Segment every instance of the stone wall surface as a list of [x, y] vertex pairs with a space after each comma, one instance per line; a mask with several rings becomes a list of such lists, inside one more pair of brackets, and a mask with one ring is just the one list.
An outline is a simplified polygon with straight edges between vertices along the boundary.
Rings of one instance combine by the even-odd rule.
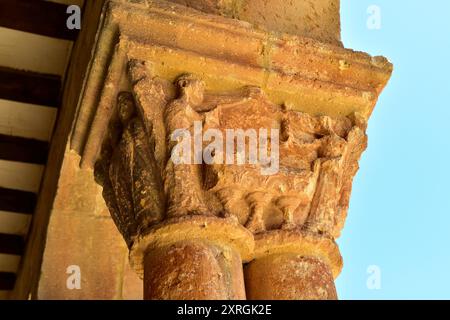
[[[67, 151], [62, 168], [56, 196], [49, 225], [41, 275], [36, 297], [38, 299], [143, 299], [142, 282], [129, 266], [127, 249], [120, 234], [114, 224], [107, 209], [101, 194], [101, 188], [94, 182], [92, 170], [82, 170], [79, 166], [79, 156], [71, 151]], [[71, 266], [79, 266], [81, 274], [81, 289], [68, 289], [67, 282], [71, 275], [67, 270]]]
[[228, 17], [250, 22], [256, 27], [264, 28], [271, 31], [309, 37], [325, 42], [341, 45], [340, 38], [340, 0], [315, 0], [293, 1], [265, 0], [171, 0], [171, 2], [177, 3], [209, 13], [218, 14]]

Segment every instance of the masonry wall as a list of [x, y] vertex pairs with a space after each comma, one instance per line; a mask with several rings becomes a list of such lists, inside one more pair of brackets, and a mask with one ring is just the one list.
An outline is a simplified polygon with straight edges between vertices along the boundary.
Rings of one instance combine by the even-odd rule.
[[[94, 182], [92, 170], [83, 170], [79, 168], [79, 156], [72, 151], [67, 151], [65, 156], [58, 188], [49, 223], [40, 279], [35, 298], [40, 299], [142, 299], [143, 295], [142, 282], [129, 267], [128, 260], [128, 251], [122, 237], [115, 226], [111, 218], [101, 195], [101, 188]], [[67, 280], [74, 273], [66, 273], [69, 266], [79, 266], [81, 278], [81, 289], [68, 289]]]

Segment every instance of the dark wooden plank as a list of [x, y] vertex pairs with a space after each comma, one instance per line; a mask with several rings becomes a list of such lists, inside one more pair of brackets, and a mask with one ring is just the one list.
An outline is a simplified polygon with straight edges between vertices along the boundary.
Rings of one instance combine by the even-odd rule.
[[14, 273], [4, 272], [0, 272], [0, 290], [3, 290], [8, 291], [13, 290], [16, 279], [16, 275]]
[[66, 24], [67, 20], [70, 15], [66, 13], [68, 5], [61, 4], [48, 1], [28, 0], [0, 0], [0, 26], [8, 28], [32, 33], [60, 39], [75, 40], [80, 30], [69, 30]]
[[5, 254], [18, 255], [22, 255], [24, 250], [24, 241], [22, 237], [21, 236], [5, 234], [0, 234], [0, 253]]
[[9, 136], [0, 134], [0, 159], [4, 160], [21, 162], [37, 164], [46, 164], [49, 147], [48, 142], [18, 137]]
[[15, 190], [3, 188], [0, 187], [0, 211], [5, 211], [17, 213], [28, 214], [33, 214], [36, 204], [37, 198], [36, 194], [29, 192], [19, 190]]
[[52, 107], [58, 107], [61, 87], [61, 78], [58, 76], [43, 74], [33, 72], [17, 70], [9, 68], [0, 67], [0, 99], [3, 99]]

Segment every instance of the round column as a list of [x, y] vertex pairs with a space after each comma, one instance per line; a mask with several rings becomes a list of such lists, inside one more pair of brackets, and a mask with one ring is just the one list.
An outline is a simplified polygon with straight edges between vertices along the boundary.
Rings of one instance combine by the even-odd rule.
[[255, 260], [246, 266], [245, 270], [245, 274], [247, 285], [247, 297], [251, 300], [337, 300], [337, 295], [333, 277], [329, 267], [322, 261], [314, 257], [305, 257], [301, 255], [285, 253], [287, 254], [277, 254]]
[[144, 264], [144, 299], [149, 300], [155, 299], [160, 300], [242, 300], [246, 298], [242, 266], [242, 261], [239, 254], [231, 248], [222, 248], [214, 244], [201, 241], [182, 241], [177, 243], [150, 251], [146, 254]]
[[246, 299], [243, 264], [251, 260], [254, 247], [254, 240], [252, 234], [233, 219], [218, 218], [211, 216], [196, 216], [192, 215], [167, 220], [148, 230], [136, 239], [130, 251], [130, 264], [144, 280], [144, 300], [242, 300]]
[[337, 246], [333, 239], [311, 232], [296, 230], [276, 230], [255, 235], [255, 259], [245, 266], [244, 275], [248, 300], [337, 300], [337, 295], [334, 280], [339, 274], [342, 268], [342, 259]]

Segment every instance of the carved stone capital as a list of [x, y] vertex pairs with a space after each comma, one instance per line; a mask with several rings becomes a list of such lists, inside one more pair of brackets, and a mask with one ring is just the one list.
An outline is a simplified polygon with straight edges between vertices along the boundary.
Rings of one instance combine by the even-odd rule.
[[[366, 125], [374, 106], [392, 71], [392, 65], [381, 57], [375, 57], [311, 39], [286, 34], [278, 35], [226, 17], [211, 15], [164, 1], [154, 1], [136, 5], [115, 1], [108, 1], [71, 144], [82, 156], [82, 167], [95, 167], [96, 178], [103, 187], [103, 194], [112, 216], [131, 250], [130, 257], [135, 270], [142, 276], [146, 252], [187, 240], [203, 239], [219, 247], [225, 245], [238, 252], [244, 261], [275, 254], [295, 253], [316, 258], [328, 265], [335, 278], [342, 268], [342, 260], [334, 240], [340, 235], [347, 214], [353, 178], [358, 170], [358, 161], [367, 144]], [[233, 161], [227, 162], [230, 153], [224, 145], [210, 154], [213, 162], [200, 161], [213, 140], [204, 137], [212, 130], [226, 137], [229, 130], [254, 131], [256, 136], [247, 135], [244, 140], [249, 148], [253, 140], [256, 150], [266, 150], [268, 157], [278, 153], [275, 171], [264, 174], [275, 162], [265, 162], [233, 147], [231, 154]], [[173, 158], [180, 141], [173, 140], [173, 133], [184, 129], [193, 139], [200, 135], [200, 155], [194, 145], [189, 151], [192, 161], [177, 163]], [[267, 140], [259, 139], [265, 133]]]
[[[229, 221], [236, 221], [241, 227], [235, 226], [236, 232], [227, 232], [221, 241], [245, 238], [242, 226], [257, 236], [275, 230], [304, 231], [322, 237], [337, 237], [345, 221], [353, 177], [357, 170], [359, 158], [366, 146], [365, 121], [356, 117], [312, 116], [272, 103], [259, 87], [245, 87], [238, 91], [214, 93], [208, 92], [204, 82], [192, 75], [183, 75], [173, 83], [153, 75], [151, 68], [141, 61], [131, 60], [128, 65], [128, 75], [132, 87], [131, 92], [120, 92], [117, 97], [115, 110], [96, 167], [97, 180], [103, 185], [103, 194], [114, 220], [129, 246], [144, 253], [146, 247], [160, 242], [158, 238], [198, 237], [214, 238], [229, 226]], [[212, 163], [203, 163], [204, 152], [211, 141], [200, 141], [200, 162], [195, 163], [195, 147], [190, 139], [188, 149], [192, 153], [186, 163], [175, 163], [172, 157], [178, 142], [172, 140], [172, 134], [181, 129], [185, 129], [194, 140], [199, 133], [202, 139], [211, 128], [226, 138], [229, 130], [244, 132], [247, 151], [243, 163], [237, 163], [238, 151], [236, 145], [229, 151], [225, 142], [215, 149]], [[257, 152], [278, 153], [276, 170], [270, 174], [263, 174], [266, 164], [255, 158], [252, 164], [249, 160], [252, 141]], [[244, 260], [252, 260], [251, 240], [245, 240], [239, 246]], [[276, 141], [269, 141], [265, 147], [257, 133], [279, 131]], [[174, 229], [174, 234], [155, 238], [154, 234]], [[172, 221], [169, 228], [160, 229], [158, 225], [167, 221]], [[198, 228], [193, 226], [208, 217]], [[185, 226], [187, 220], [191, 226], [190, 232]], [[231, 150], [231, 162], [227, 163], [228, 157]], [[256, 134], [252, 138], [250, 129]], [[303, 237], [296, 242], [303, 242]]]

